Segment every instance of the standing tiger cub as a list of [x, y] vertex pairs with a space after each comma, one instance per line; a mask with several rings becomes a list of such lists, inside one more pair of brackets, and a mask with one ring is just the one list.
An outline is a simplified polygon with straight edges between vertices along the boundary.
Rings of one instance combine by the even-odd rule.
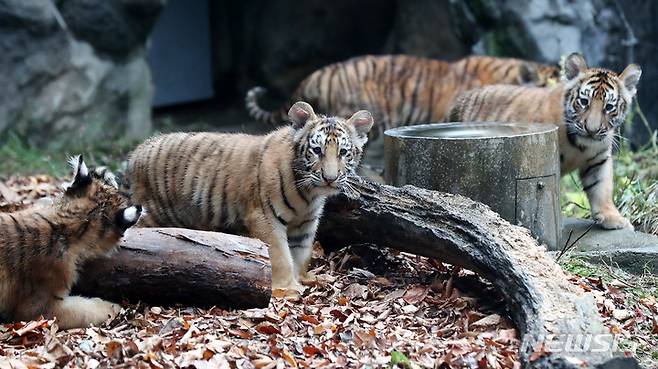
[[635, 64], [629, 64], [619, 76], [610, 70], [598, 68], [588, 68], [583, 56], [574, 52], [565, 60], [563, 81], [554, 87], [542, 88], [504, 86], [491, 86], [468, 91], [459, 96], [450, 113], [450, 121], [476, 122], [480, 121], [552, 123], [558, 125], [560, 158], [562, 175], [577, 169], [589, 200], [593, 219], [605, 229], [633, 229], [630, 221], [622, 216], [613, 203], [613, 167], [611, 154], [615, 131], [624, 121], [632, 103], [641, 74], [641, 68]]
[[337, 193], [348, 185], [347, 178], [354, 175], [373, 122], [371, 114], [366, 111], [359, 111], [346, 120], [341, 118], [316, 115], [310, 105], [304, 102], [296, 102], [289, 111], [288, 116], [292, 125], [283, 127], [264, 136], [239, 134], [201, 133], [177, 133], [155, 136], [137, 147], [130, 156], [126, 178], [137, 202], [143, 203], [149, 212], [140, 224], [146, 226], [175, 226], [205, 230], [239, 232], [245, 227], [251, 236], [268, 243], [272, 269], [272, 288], [288, 290], [293, 293], [304, 290], [300, 282], [313, 278], [306, 273], [313, 242], [326, 197]]
[[90, 173], [81, 156], [71, 159], [74, 170], [74, 181], [52, 205], [45, 207], [35, 207], [12, 213], [0, 213], [0, 232], [4, 235], [0, 239], [0, 315], [11, 320], [26, 320], [35, 319], [42, 315], [48, 318], [56, 317], [60, 328], [66, 329], [100, 324], [117, 313], [119, 306], [97, 298], [92, 299], [68, 295], [78, 276], [77, 268], [87, 260], [101, 256], [115, 249], [125, 230], [136, 223], [140, 215], [141, 207], [131, 205], [127, 196], [120, 193], [111, 174], [97, 175]]

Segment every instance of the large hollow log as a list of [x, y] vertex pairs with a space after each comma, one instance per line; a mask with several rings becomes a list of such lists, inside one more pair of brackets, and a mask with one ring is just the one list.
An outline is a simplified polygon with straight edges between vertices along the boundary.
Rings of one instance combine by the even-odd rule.
[[132, 228], [127, 231], [121, 242], [118, 252], [106, 258], [91, 261], [84, 265], [78, 283], [72, 293], [101, 297], [110, 301], [119, 302], [126, 299], [132, 302], [142, 301], [151, 304], [171, 305], [177, 303], [192, 306], [235, 308], [267, 307], [271, 296], [271, 271], [267, 246], [259, 240], [227, 234], [175, 228]]
[[[569, 282], [566, 275], [529, 233], [526, 229], [512, 225], [486, 206], [464, 197], [407, 186], [400, 188], [365, 182], [352, 181], [352, 186], [361, 194], [357, 199], [341, 195], [327, 201], [318, 237], [324, 245], [343, 245], [353, 243], [373, 243], [411, 253], [436, 258], [477, 272], [490, 281], [506, 300], [523, 341], [520, 358], [526, 368], [636, 368], [638, 363], [633, 358], [613, 358], [614, 338], [603, 325], [592, 296]], [[569, 349], [579, 339], [589, 340], [589, 347]], [[541, 355], [547, 350], [553, 352]]]

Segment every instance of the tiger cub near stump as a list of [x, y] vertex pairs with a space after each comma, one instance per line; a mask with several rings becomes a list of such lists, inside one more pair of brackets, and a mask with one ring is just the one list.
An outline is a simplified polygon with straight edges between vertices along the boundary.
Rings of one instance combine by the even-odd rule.
[[237, 232], [245, 226], [250, 235], [268, 244], [272, 268], [272, 287], [294, 293], [304, 290], [300, 282], [313, 278], [306, 273], [316, 231], [326, 198], [349, 186], [347, 178], [354, 175], [374, 119], [368, 111], [359, 111], [347, 119], [317, 115], [309, 104], [297, 101], [287, 113], [291, 124], [263, 136], [239, 134], [201, 133], [177, 133], [160, 135], [149, 139], [134, 150], [130, 157], [126, 177], [135, 199], [150, 210], [139, 226], [174, 226], [205, 230]]
[[[290, 101], [305, 100], [312, 104], [317, 110], [327, 114], [345, 116], [358, 109], [366, 109], [373, 114], [377, 127], [370, 132], [370, 139], [375, 138], [389, 128], [414, 124], [443, 121], [459, 92], [488, 84], [503, 84], [544, 86], [559, 78], [559, 71], [557, 67], [519, 59], [484, 56], [470, 56], [451, 63], [440, 60], [402, 55], [367, 55], [328, 65], [312, 73], [299, 84]], [[256, 87], [247, 92], [245, 103], [249, 114], [255, 119], [273, 124], [284, 122], [289, 104], [273, 112], [262, 109], [257, 100], [266, 90], [261, 87]]]
[[562, 175], [577, 169], [589, 200], [593, 219], [605, 229], [634, 229], [629, 220], [621, 216], [613, 202], [613, 167], [611, 154], [615, 131], [624, 121], [632, 103], [641, 74], [641, 68], [635, 64], [629, 64], [619, 76], [610, 70], [598, 68], [589, 68], [581, 54], [573, 53], [565, 60], [563, 81], [554, 87], [540, 88], [505, 86], [490, 86], [468, 91], [459, 96], [450, 114], [450, 121], [476, 122], [483, 121], [552, 123], [558, 125], [560, 160]]
[[120, 193], [112, 176], [108, 173], [100, 177], [89, 171], [81, 155], [71, 159], [74, 170], [74, 180], [60, 197], [50, 206], [35, 207], [12, 213], [0, 213], [0, 232], [4, 235], [0, 239], [0, 315], [12, 321], [37, 319], [41, 314], [47, 318], [56, 317], [60, 328], [66, 329], [100, 324], [117, 313], [119, 306], [97, 298], [85, 298], [68, 294], [78, 277], [77, 268], [87, 260], [101, 256], [115, 249], [125, 230], [136, 223], [140, 215], [141, 207], [130, 204], [127, 196]]

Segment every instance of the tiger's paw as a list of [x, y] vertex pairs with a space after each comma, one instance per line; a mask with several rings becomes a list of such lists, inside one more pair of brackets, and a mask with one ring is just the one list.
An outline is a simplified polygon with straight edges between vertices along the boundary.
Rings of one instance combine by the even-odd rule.
[[278, 298], [293, 299], [300, 298], [305, 289], [303, 285], [296, 281], [293, 281], [286, 284], [273, 283], [272, 290], [272, 296]]
[[601, 212], [593, 216], [593, 220], [603, 228], [611, 230], [621, 229], [630, 230], [634, 230], [633, 226], [629, 220], [618, 213], [607, 213]]

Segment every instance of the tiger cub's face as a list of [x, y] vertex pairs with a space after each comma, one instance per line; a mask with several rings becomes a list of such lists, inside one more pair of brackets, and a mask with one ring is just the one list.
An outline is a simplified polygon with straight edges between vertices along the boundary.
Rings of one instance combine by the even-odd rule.
[[587, 139], [599, 141], [611, 137], [614, 130], [623, 123], [636, 93], [636, 87], [641, 75], [641, 68], [635, 64], [628, 65], [623, 72], [619, 75], [609, 70], [600, 68], [589, 68], [581, 54], [571, 54], [564, 62], [564, 77], [566, 81], [565, 110], [565, 119], [568, 132]]
[[363, 110], [354, 114], [348, 119], [316, 115], [309, 104], [302, 102], [297, 102], [291, 108], [288, 114], [295, 130], [295, 171], [298, 176], [298, 185], [302, 188], [321, 188], [330, 193], [336, 192], [346, 185], [348, 177], [355, 175], [369, 131], [373, 125], [372, 115], [367, 111]]
[[59, 214], [64, 214], [68, 217], [83, 219], [76, 233], [80, 241], [87, 242], [86, 247], [102, 253], [109, 251], [115, 247], [116, 243], [123, 235], [126, 229], [136, 224], [142, 212], [141, 206], [132, 204], [127, 194], [120, 192], [113, 175], [106, 171], [98, 171], [90, 172], [81, 155], [71, 158], [70, 163], [73, 168], [74, 178], [71, 184], [67, 186], [64, 193], [55, 204]]

